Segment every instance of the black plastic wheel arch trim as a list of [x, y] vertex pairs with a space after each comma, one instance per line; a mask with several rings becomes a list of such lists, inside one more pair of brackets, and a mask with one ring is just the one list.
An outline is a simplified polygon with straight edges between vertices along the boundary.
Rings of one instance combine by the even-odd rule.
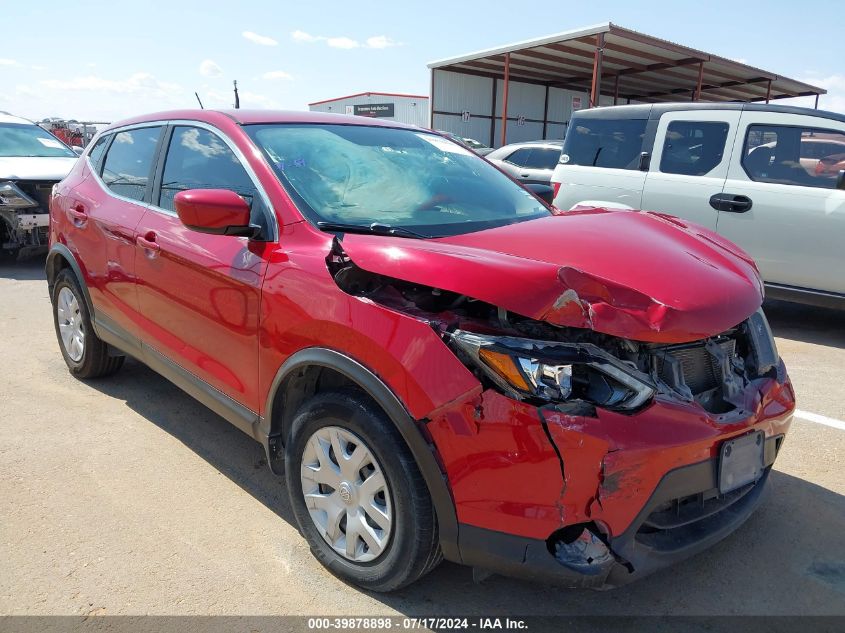
[[63, 258], [76, 276], [83, 293], [83, 295], [89, 315], [94, 315], [93, 305], [90, 296], [81, 268], [74, 255], [66, 245], [58, 243], [52, 246], [48, 253], [45, 266], [45, 271], [47, 278], [50, 296], [52, 299], [52, 293], [58, 271], [56, 268], [56, 258]]
[[338, 372], [356, 384], [376, 402], [393, 422], [408, 446], [418, 466], [430, 493], [437, 517], [441, 549], [446, 560], [460, 562], [458, 543], [458, 526], [454, 503], [447, 480], [434, 455], [433, 450], [417, 426], [418, 422], [409, 414], [400, 400], [384, 382], [372, 371], [355, 360], [335, 350], [317, 347], [311, 347], [296, 352], [285, 361], [277, 372], [270, 389], [261, 426], [262, 442], [268, 447], [270, 443], [271, 423], [273, 419], [276, 393], [283, 381], [295, 371], [311, 366], [324, 367]]

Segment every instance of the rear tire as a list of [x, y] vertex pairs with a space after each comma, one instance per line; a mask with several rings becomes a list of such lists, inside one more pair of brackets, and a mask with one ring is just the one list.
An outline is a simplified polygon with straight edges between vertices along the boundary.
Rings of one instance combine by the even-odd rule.
[[[331, 572], [344, 580], [373, 591], [384, 592], [395, 590], [414, 582], [433, 569], [441, 560], [436, 517], [427, 487], [412, 455], [398, 431], [383, 411], [361, 392], [352, 389], [320, 393], [304, 403], [295, 417], [285, 449], [286, 479], [292, 507], [300, 529], [316, 558]], [[376, 515], [369, 511], [374, 502], [377, 508]], [[368, 485], [377, 480], [382, 486]], [[352, 534], [352, 545], [345, 545]], [[368, 530], [367, 539], [362, 534], [362, 530]]]
[[62, 355], [72, 375], [83, 380], [107, 376], [115, 373], [123, 364], [125, 357], [110, 355], [108, 345], [98, 338], [94, 330], [79, 281], [70, 269], [65, 268], [58, 274], [53, 289], [52, 299], [55, 330]]

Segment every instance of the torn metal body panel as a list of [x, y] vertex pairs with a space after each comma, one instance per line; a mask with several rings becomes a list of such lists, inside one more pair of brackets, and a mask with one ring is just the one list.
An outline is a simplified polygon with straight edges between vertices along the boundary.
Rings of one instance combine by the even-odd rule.
[[367, 271], [449, 291], [499, 306], [520, 315], [558, 325], [582, 328], [640, 341], [670, 343], [686, 342], [712, 336], [739, 323], [762, 304], [763, 287], [753, 262], [743, 253], [706, 229], [664, 218], [658, 214], [621, 210], [592, 209], [435, 240], [397, 240], [373, 235], [346, 235], [343, 248], [356, 265]]

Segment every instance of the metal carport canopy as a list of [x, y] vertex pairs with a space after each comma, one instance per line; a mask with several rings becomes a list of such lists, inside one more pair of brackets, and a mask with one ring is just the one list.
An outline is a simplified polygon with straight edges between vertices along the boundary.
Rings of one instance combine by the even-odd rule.
[[[615, 101], [659, 102], [687, 100], [699, 101], [764, 101], [801, 96], [816, 96], [827, 93], [824, 89], [738, 62], [624, 28], [610, 22], [565, 32], [429, 63], [428, 68], [504, 79], [506, 96], [509, 79], [587, 92], [591, 108], [598, 103], [600, 95], [612, 96]], [[506, 104], [503, 110], [503, 143], [506, 129], [507, 110]]]

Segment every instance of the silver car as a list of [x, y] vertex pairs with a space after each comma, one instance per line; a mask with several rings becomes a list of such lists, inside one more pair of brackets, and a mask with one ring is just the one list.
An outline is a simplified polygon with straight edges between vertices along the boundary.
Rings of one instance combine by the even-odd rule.
[[535, 141], [510, 144], [497, 149], [487, 154], [486, 158], [501, 168], [519, 181], [526, 184], [532, 183], [537, 184], [550, 185], [551, 177], [561, 155], [563, 141]]

